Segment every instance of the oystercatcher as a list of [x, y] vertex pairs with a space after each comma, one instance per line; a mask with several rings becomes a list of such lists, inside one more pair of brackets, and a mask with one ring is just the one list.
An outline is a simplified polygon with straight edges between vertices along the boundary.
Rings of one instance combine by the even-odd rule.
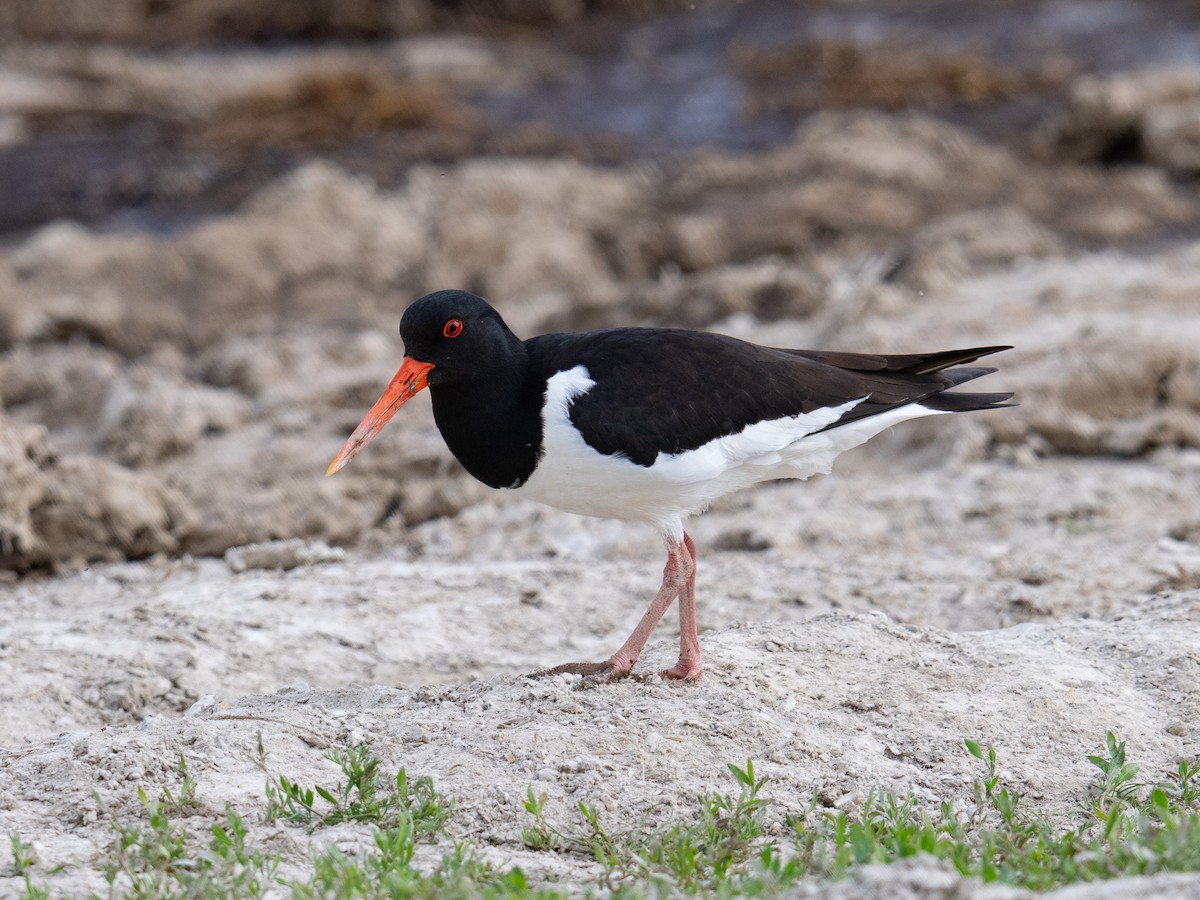
[[675, 679], [696, 679], [702, 670], [695, 611], [696, 549], [684, 522], [728, 492], [773, 479], [804, 478], [829, 471], [836, 456], [900, 421], [935, 414], [1006, 407], [1010, 393], [943, 393], [948, 389], [996, 370], [982, 367], [955, 367], [1009, 347], [994, 346], [912, 355], [883, 355], [767, 348], [726, 336], [678, 329], [622, 327], [584, 333], [557, 333], [519, 340], [485, 299], [463, 291], [445, 289], [416, 300], [404, 313], [399, 326], [406, 354], [398, 373], [328, 467], [328, 476], [343, 468], [407, 401], [428, 385], [437, 426], [451, 452], [471, 475], [486, 484], [572, 513], [649, 523], [664, 535], [668, 554], [660, 589], [630, 637], [606, 662], [562, 665], [547, 672], [628, 674], [664, 612], [679, 597], [680, 652], [677, 664], [660, 675]]

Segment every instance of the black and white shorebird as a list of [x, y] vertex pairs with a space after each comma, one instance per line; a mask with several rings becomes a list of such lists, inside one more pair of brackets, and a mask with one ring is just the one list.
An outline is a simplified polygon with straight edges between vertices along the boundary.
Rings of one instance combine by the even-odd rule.
[[836, 457], [900, 421], [936, 414], [1002, 407], [1012, 394], [951, 392], [946, 390], [996, 370], [962, 365], [1008, 347], [995, 346], [910, 355], [863, 354], [767, 348], [722, 335], [676, 329], [622, 327], [582, 333], [548, 334], [520, 341], [486, 301], [465, 291], [445, 290], [418, 299], [405, 311], [399, 327], [406, 354], [398, 373], [329, 466], [329, 476], [343, 468], [412, 396], [429, 386], [436, 423], [450, 451], [473, 477], [493, 487], [573, 513], [648, 523], [664, 535], [668, 555], [661, 586], [633, 633], [606, 662], [561, 665], [549, 672], [628, 674], [666, 609], [679, 598], [680, 650], [678, 662], [662, 677], [694, 680], [702, 671], [695, 610], [696, 548], [684, 524], [724, 494], [765, 481], [827, 473]]

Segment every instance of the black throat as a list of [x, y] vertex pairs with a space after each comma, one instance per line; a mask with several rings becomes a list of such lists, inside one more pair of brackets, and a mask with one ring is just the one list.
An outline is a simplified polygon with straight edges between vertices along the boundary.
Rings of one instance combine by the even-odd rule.
[[451, 452], [473, 477], [493, 488], [517, 488], [532, 475], [541, 453], [542, 441], [541, 411], [545, 385], [527, 377], [527, 361], [522, 354], [494, 370], [487, 379], [465, 384], [435, 384], [430, 387], [436, 424]]

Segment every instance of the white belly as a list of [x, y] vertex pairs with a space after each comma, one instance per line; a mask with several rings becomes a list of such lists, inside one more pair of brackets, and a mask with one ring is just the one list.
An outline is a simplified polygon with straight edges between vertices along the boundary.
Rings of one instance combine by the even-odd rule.
[[765, 481], [786, 478], [804, 478], [829, 471], [836, 456], [898, 422], [938, 412], [912, 404], [821, 432], [866, 398], [800, 415], [751, 424], [736, 434], [715, 439], [700, 447], [677, 454], [660, 453], [651, 466], [640, 466], [622, 457], [601, 454], [587, 444], [568, 416], [571, 403], [596, 384], [582, 365], [549, 378], [542, 412], [543, 430], [542, 456], [532, 476], [515, 491], [519, 496], [577, 514], [646, 522], [679, 541], [682, 537], [684, 519], [699, 513], [724, 494]]

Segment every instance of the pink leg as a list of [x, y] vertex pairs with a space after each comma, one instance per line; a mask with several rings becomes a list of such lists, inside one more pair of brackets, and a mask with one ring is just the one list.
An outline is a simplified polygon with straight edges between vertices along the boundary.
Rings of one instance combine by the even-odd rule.
[[660, 677], [673, 679], [690, 680], [698, 678], [702, 672], [701, 653], [698, 638], [695, 602], [696, 552], [694, 543], [685, 531], [684, 538], [685, 547], [691, 559], [691, 570], [685, 586], [679, 595], [680, 641], [680, 654], [676, 665], [671, 669], [660, 672]]
[[667, 540], [668, 558], [664, 569], [662, 583], [654, 599], [633, 632], [617, 652], [607, 661], [600, 663], [575, 663], [558, 666], [538, 674], [555, 674], [568, 673], [583, 674], [608, 673], [617, 677], [629, 674], [655, 627], [676, 597], [681, 597], [681, 629], [684, 622], [684, 605], [688, 608], [690, 635], [681, 636], [681, 655], [679, 669], [686, 659], [682, 649], [689, 641], [694, 648], [694, 663], [689, 662], [685, 669], [694, 674], [669, 677], [697, 677], [701, 671], [698, 643], [695, 634], [694, 593], [694, 544], [686, 534], [682, 543]]
[[689, 583], [693, 583], [695, 565], [693, 553], [695, 547], [685, 532], [683, 544], [668, 541], [668, 559], [664, 569], [662, 584], [656, 596], [633, 632], [622, 646], [609, 660], [614, 672], [621, 673], [630, 671], [640, 655], [651, 634], [675, 598], [683, 596]]

